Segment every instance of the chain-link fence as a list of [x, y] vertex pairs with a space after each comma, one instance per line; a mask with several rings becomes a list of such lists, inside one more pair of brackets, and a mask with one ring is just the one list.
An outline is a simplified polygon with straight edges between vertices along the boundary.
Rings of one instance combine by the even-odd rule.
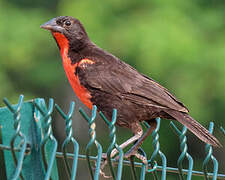
[[[44, 100], [39, 98], [28, 102], [23, 102], [23, 95], [21, 95], [17, 105], [11, 105], [7, 99], [3, 100], [6, 106], [0, 109], [0, 179], [20, 179], [24, 180], [29, 179], [38, 180], [43, 179], [47, 180], [50, 179], [55, 180], [59, 179], [57, 160], [63, 159], [64, 163], [64, 171], [68, 179], [76, 179], [78, 163], [82, 160], [86, 160], [88, 164], [88, 169], [91, 179], [99, 179], [102, 174], [104, 174], [101, 170], [101, 165], [103, 161], [102, 156], [102, 146], [98, 141], [96, 137], [96, 125], [95, 121], [97, 113], [97, 107], [93, 106], [92, 115], [89, 117], [82, 108], [78, 109], [82, 116], [87, 121], [89, 128], [89, 141], [86, 147], [85, 154], [79, 154], [79, 145], [73, 135], [72, 122], [73, 112], [74, 114], [75, 103], [71, 102], [68, 114], [65, 114], [59, 106], [55, 104], [53, 99], [50, 99], [47, 107]], [[146, 179], [146, 174], [151, 173], [153, 178], [166, 180], [168, 173], [179, 174], [179, 179], [191, 179], [196, 176], [201, 176], [207, 179], [225, 179], [225, 173], [219, 173], [218, 170], [219, 167], [217, 159], [213, 156], [213, 148], [208, 144], [205, 145], [205, 158], [202, 164], [202, 171], [193, 170], [193, 159], [187, 150], [188, 150], [186, 134], [187, 129], [185, 126], [180, 130], [174, 123], [170, 123], [171, 127], [179, 137], [180, 145], [180, 155], [177, 161], [177, 167], [167, 167], [167, 158], [164, 153], [160, 150], [159, 136], [158, 132], [160, 127], [160, 118], [157, 118], [157, 127], [152, 134], [152, 145], [154, 149], [148, 162], [148, 167], [144, 164], [140, 162], [136, 162], [132, 156], [129, 161], [123, 158], [124, 153], [117, 143], [115, 123], [116, 124], [117, 112], [114, 108], [112, 120], [108, 120], [100, 111], [101, 118], [105, 121], [109, 129], [110, 144], [107, 150], [107, 160], [112, 179], [121, 179], [125, 165], [130, 167], [133, 179]], [[55, 109], [65, 121], [65, 127], [66, 139], [62, 142], [61, 151], [57, 152], [58, 142], [53, 135], [52, 124], [52, 114]], [[115, 147], [119, 152], [117, 158], [110, 158], [110, 154]], [[97, 156], [94, 156], [90, 153], [92, 148], [96, 148]], [[73, 146], [73, 154], [67, 151], [69, 144]], [[209, 128], [210, 133], [213, 133], [214, 124], [211, 122]], [[138, 152], [147, 157], [145, 151], [140, 148]], [[188, 168], [184, 169], [183, 166], [184, 160], [188, 162]], [[208, 164], [212, 165], [212, 172], [208, 172], [207, 168]], [[221, 126], [221, 133], [225, 136], [225, 130]], [[149, 128], [147, 122], [142, 124]], [[136, 172], [139, 167], [139, 173]]]

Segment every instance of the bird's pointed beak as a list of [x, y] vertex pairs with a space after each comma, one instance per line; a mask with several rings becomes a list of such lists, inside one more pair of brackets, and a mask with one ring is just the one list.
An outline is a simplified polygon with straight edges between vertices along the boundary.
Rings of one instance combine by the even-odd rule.
[[49, 21], [41, 25], [40, 28], [41, 28], [52, 31], [57, 32], [62, 32], [63, 30], [63, 28], [59, 25], [56, 23], [56, 19], [54, 18]]

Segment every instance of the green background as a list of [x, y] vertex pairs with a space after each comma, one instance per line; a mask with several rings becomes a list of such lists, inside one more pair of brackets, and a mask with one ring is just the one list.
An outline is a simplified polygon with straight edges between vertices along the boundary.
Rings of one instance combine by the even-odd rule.
[[[96, 44], [130, 64], [143, 73], [151, 77], [167, 88], [181, 100], [189, 109], [192, 116], [207, 128], [209, 121], [214, 121], [216, 125], [215, 134], [224, 145], [224, 138], [219, 131], [219, 126], [225, 127], [224, 120], [225, 96], [225, 0], [191, 0], [187, 1], [173, 0], [169, 1], [159, 0], [94, 0], [59, 0], [55, 1], [51, 0], [0, 0], [0, 98], [6, 97], [15, 104], [20, 94], [24, 94], [26, 100], [41, 97], [45, 98], [54, 97], [55, 101], [67, 109], [71, 100], [77, 102], [77, 109], [80, 104], [69, 85], [64, 73], [59, 52], [55, 42], [49, 33], [39, 28], [41, 24], [59, 15], [69, 15], [80, 19], [84, 25], [90, 37]], [[179, 155], [179, 148], [178, 139], [173, 133], [168, 125], [169, 121], [162, 120], [160, 135], [161, 148], [168, 158], [168, 164], [176, 167], [176, 160]], [[88, 140], [87, 123], [77, 115], [74, 119], [75, 136], [81, 145], [81, 153]], [[189, 137], [188, 141], [190, 154], [197, 160], [204, 158], [204, 145], [188, 132]], [[224, 149], [215, 149], [217, 158], [220, 164], [220, 172], [225, 173], [225, 166]], [[59, 138], [63, 138], [61, 120], [55, 114], [55, 135]], [[119, 144], [131, 136], [128, 130], [119, 128]], [[104, 141], [102, 133], [108, 134], [102, 122], [98, 120], [99, 125], [98, 133], [100, 141]], [[151, 140], [147, 140], [144, 144], [144, 149], [150, 154], [151, 150]], [[84, 178], [87, 174], [85, 170], [86, 166], [78, 171], [79, 178]], [[194, 169], [201, 169], [201, 163], [196, 161], [194, 165]], [[1, 100], [0, 105], [4, 106]]]

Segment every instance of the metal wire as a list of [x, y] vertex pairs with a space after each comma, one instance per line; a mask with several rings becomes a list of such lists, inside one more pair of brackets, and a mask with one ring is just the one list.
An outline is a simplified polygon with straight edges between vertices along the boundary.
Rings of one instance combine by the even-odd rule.
[[[207, 153], [205, 160], [203, 162], [203, 172], [204, 170], [205, 179], [209, 180], [207, 179], [209, 179], [208, 176], [207, 166], [208, 166], [210, 160], [212, 160], [213, 164], [213, 175], [212, 179], [215, 180], [217, 179], [218, 169], [218, 162], [214, 156], [212, 154], [213, 150], [211, 145], [207, 144], [205, 146], [206, 155]], [[209, 131], [212, 135], [213, 131], [214, 123], [212, 122], [211, 121], [209, 127]]]
[[[43, 124], [42, 137], [40, 142], [43, 166], [40, 170], [41, 171], [45, 170], [45, 180], [49, 179], [53, 179], [53, 173], [58, 173], [55, 164], [55, 158], [62, 158], [64, 162], [68, 178], [73, 180], [76, 179], [77, 174], [78, 160], [87, 160], [90, 175], [92, 179], [97, 180], [102, 172], [101, 167], [101, 163], [103, 163], [102, 154], [102, 147], [96, 138], [96, 125], [95, 121], [97, 113], [97, 107], [93, 106], [92, 112], [90, 118], [84, 110], [80, 108], [79, 110], [83, 118], [87, 120], [89, 129], [88, 135], [90, 139], [86, 147], [86, 155], [79, 154], [79, 144], [73, 136], [72, 121], [74, 114], [75, 103], [71, 102], [68, 114], [65, 114], [59, 106], [60, 105], [54, 104], [53, 98], [49, 100], [48, 109], [43, 99], [35, 99], [33, 103], [35, 116], [29, 121], [39, 121]], [[117, 143], [115, 122], [116, 124], [117, 112], [114, 108], [112, 119], [108, 120], [101, 111], [99, 115], [104, 120], [109, 130], [110, 145], [107, 149], [107, 159], [110, 171], [113, 179], [117, 180], [121, 179], [124, 166], [130, 166], [134, 179], [140, 179], [142, 180], [146, 178], [146, 173], [151, 173], [155, 179], [160, 179], [165, 180], [168, 173], [179, 174], [179, 179], [185, 179], [186, 174], [188, 180], [195, 176], [202, 176], [206, 179], [212, 178], [213, 180], [220, 179], [225, 179], [225, 174], [218, 173], [218, 163], [216, 159], [213, 155], [212, 147], [207, 143], [205, 147], [206, 156], [202, 164], [203, 170], [202, 172], [193, 170], [193, 160], [187, 151], [188, 151], [186, 132], [188, 128], [184, 127], [180, 130], [171, 122], [170, 124], [172, 128], [179, 137], [180, 143], [180, 149], [181, 153], [177, 161], [177, 168], [167, 167], [167, 159], [160, 149], [159, 136], [160, 118], [156, 118], [157, 126], [152, 135], [152, 144], [154, 149], [148, 162], [151, 167], [146, 167], [145, 164], [137, 162], [132, 158], [128, 161], [123, 158], [124, 153]], [[5, 97], [4, 102], [9, 110], [12, 114], [14, 120], [13, 124], [15, 133], [13, 134], [9, 145], [4, 144], [0, 144], [0, 149], [4, 151], [10, 150], [11, 152], [15, 167], [13, 173], [8, 177], [11, 179], [26, 179], [29, 177], [25, 177], [25, 173], [22, 174], [23, 165], [25, 157], [30, 156], [32, 150], [29, 146], [27, 138], [21, 129], [21, 116], [25, 116], [25, 114], [20, 114], [24, 104], [23, 99], [23, 95], [21, 95], [18, 104], [13, 107]], [[65, 121], [65, 127], [66, 137], [61, 148], [61, 152], [56, 152], [57, 148], [57, 141], [53, 135], [52, 126], [52, 115], [54, 107]], [[117, 157], [111, 157], [112, 150], [115, 149], [120, 153]], [[142, 148], [138, 148], [138, 152], [145, 157], [147, 157], [146, 153]], [[73, 144], [73, 153], [68, 153], [67, 151], [69, 144]], [[188, 159], [188, 169], [183, 168], [184, 158]], [[212, 161], [213, 167], [213, 172], [208, 172], [207, 167]], [[91, 153], [91, 149], [96, 148], [97, 152], [97, 156], [95, 158]], [[211, 122], [209, 126], [210, 133], [212, 133], [214, 124]], [[136, 168], [141, 168], [139, 178], [136, 172]], [[220, 129], [223, 135], [225, 135], [225, 130], [221, 125]], [[73, 160], [72, 167], [69, 161], [69, 158]], [[156, 161], [157, 157], [161, 158], [161, 162]], [[150, 128], [150, 126], [145, 122], [145, 127]], [[115, 171], [114, 165], [117, 165], [117, 171]], [[48, 154], [49, 148], [51, 148], [51, 153]], [[5, 120], [4, 123], [12, 123]], [[161, 173], [161, 177], [158, 176], [159, 172]], [[92, 165], [94, 161], [95, 166]]]
[[[116, 142], [116, 129], [115, 125], [117, 117], [117, 110], [115, 109], [113, 109], [113, 114], [111, 122], [107, 120], [107, 119], [101, 111], [100, 114], [100, 115], [102, 118], [106, 123], [107, 124], [110, 131], [109, 138], [110, 136], [110, 143], [111, 141], [109, 148], [107, 150], [107, 159], [109, 163], [110, 169], [113, 179], [121, 179], [122, 175], [123, 156], [124, 154], [122, 150], [118, 145]], [[114, 148], [119, 152], [119, 160], [117, 172], [117, 176], [115, 176], [114, 168], [113, 167], [112, 162], [111, 153]]]
[[[44, 108], [42, 108], [39, 104], [39, 103], [42, 104], [43, 107], [45, 107], [45, 102], [41, 101], [40, 102], [34, 101], [34, 106], [40, 111], [38, 112], [37, 110], [36, 115], [37, 119], [41, 119], [41, 120], [44, 124], [44, 133], [45, 135], [41, 142], [41, 149], [42, 157], [46, 173], [45, 178], [45, 180], [51, 179], [51, 173], [53, 166], [54, 160], [55, 162], [55, 157], [57, 149], [58, 144], [55, 138], [54, 138], [51, 125], [52, 125], [52, 120], [51, 115], [53, 111], [54, 105], [54, 101], [51, 97], [49, 100], [49, 104], [48, 109]], [[46, 156], [46, 151], [45, 153], [46, 146], [48, 142], [53, 144], [53, 147], [51, 155], [48, 162]]]
[[[61, 108], [56, 104], [55, 106], [57, 111], [59, 112], [63, 119], [65, 119], [66, 123], [66, 129], [65, 127], [66, 134], [67, 136], [62, 145], [62, 147], [63, 157], [66, 168], [68, 174], [68, 178], [72, 179], [70, 180], [75, 180], [77, 171], [77, 167], [79, 150], [79, 145], [77, 141], [73, 138], [72, 121], [72, 116], [74, 112], [75, 104], [74, 102], [71, 102], [69, 111], [67, 115], [63, 112]], [[67, 148], [70, 142], [71, 144], [72, 142], [74, 150], [74, 154], [72, 170], [71, 169], [69, 165], [67, 154]]]
[[[19, 175], [22, 180], [24, 179], [22, 173], [21, 173], [23, 162], [24, 157], [27, 144], [27, 140], [26, 138], [21, 131], [21, 116], [20, 111], [22, 107], [24, 96], [22, 95], [20, 95], [19, 101], [15, 108], [14, 108], [6, 98], [3, 99], [3, 101], [11, 112], [13, 113], [14, 119], [14, 125], [15, 133], [12, 138], [10, 144], [10, 148], [15, 165], [15, 172], [12, 174], [10, 179], [14, 180], [18, 179], [18, 177]], [[18, 161], [16, 155], [14, 148], [15, 145], [15, 141], [18, 136], [20, 139], [20, 143], [21, 149], [19, 153], [19, 156]]]
[[[95, 130], [96, 126], [95, 121], [97, 112], [97, 108], [94, 104], [91, 117], [89, 118], [87, 114], [86, 114], [82, 108], [79, 109], [80, 112], [83, 117], [87, 120], [89, 127], [89, 134], [90, 140], [87, 146], [86, 147], [86, 154], [89, 170], [91, 174], [91, 178], [95, 180], [99, 179], [100, 170], [101, 166], [102, 148], [102, 147], [98, 141], [96, 139], [96, 132]], [[93, 172], [90, 160], [90, 150], [94, 144], [96, 145], [97, 149], [97, 157], [96, 166], [94, 170], [95, 172], [94, 174]]]
[[[160, 127], [160, 118], [156, 118], [157, 123], [157, 127], [156, 128], [153, 132], [152, 134], [153, 140], [152, 145], [153, 143], [154, 151], [149, 161], [149, 163], [153, 163], [154, 162], [154, 164], [152, 168], [152, 170], [148, 170], [148, 172], [155, 171], [157, 167], [157, 163], [158, 162], [154, 161], [156, 157], [158, 155], [159, 155], [162, 161], [162, 175], [161, 179], [164, 180], [166, 179], [166, 166], [167, 162], [166, 157], [160, 150], [159, 136], [158, 132]], [[157, 176], [156, 172], [154, 175], [155, 179], [158, 179]], [[145, 125], [148, 125], [146, 122]]]
[[183, 166], [182, 164], [185, 157], [186, 157], [189, 163], [187, 178], [187, 180], [191, 180], [192, 174], [193, 164], [193, 160], [191, 156], [187, 152], [187, 145], [186, 143], [187, 139], [185, 135], [187, 131], [187, 129], [184, 125], [182, 130], [181, 132], [178, 128], [177, 128], [173, 122], [170, 122], [171, 127], [174, 128], [175, 132], [179, 137], [180, 143], [180, 147], [181, 153], [179, 158], [178, 159], [177, 163], [179, 171], [180, 179], [184, 180], [183, 170]]

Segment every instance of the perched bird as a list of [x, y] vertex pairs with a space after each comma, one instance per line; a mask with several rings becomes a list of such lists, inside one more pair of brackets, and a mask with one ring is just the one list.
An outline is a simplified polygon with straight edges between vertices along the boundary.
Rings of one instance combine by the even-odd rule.
[[[77, 96], [88, 108], [92, 109], [93, 104], [97, 106], [99, 110], [103, 112], [108, 119], [111, 119], [113, 108], [116, 108], [118, 115], [116, 125], [128, 128], [133, 132], [134, 136], [127, 140], [127, 141], [120, 145], [121, 149], [132, 143], [136, 142], [127, 153], [127, 158], [131, 155], [135, 155], [142, 160], [146, 160], [137, 153], [138, 148], [146, 137], [153, 131], [156, 126], [156, 122], [155, 118], [159, 117], [178, 121], [185, 126], [200, 139], [206, 143], [219, 147], [221, 146], [220, 142], [205, 128], [190, 116], [187, 109], [182, 102], [181, 102], [165, 88], [152, 79], [140, 73], [135, 69], [118, 58], [95, 45], [89, 38], [82, 24], [78, 19], [68, 16], [60, 16], [53, 19], [40, 26], [50, 31], [55, 39], [60, 50], [65, 72], [72, 87]], [[144, 133], [140, 124], [139, 123], [145, 121], [149, 123], [151, 128]], [[117, 152], [115, 149], [110, 156], [114, 156]]]

